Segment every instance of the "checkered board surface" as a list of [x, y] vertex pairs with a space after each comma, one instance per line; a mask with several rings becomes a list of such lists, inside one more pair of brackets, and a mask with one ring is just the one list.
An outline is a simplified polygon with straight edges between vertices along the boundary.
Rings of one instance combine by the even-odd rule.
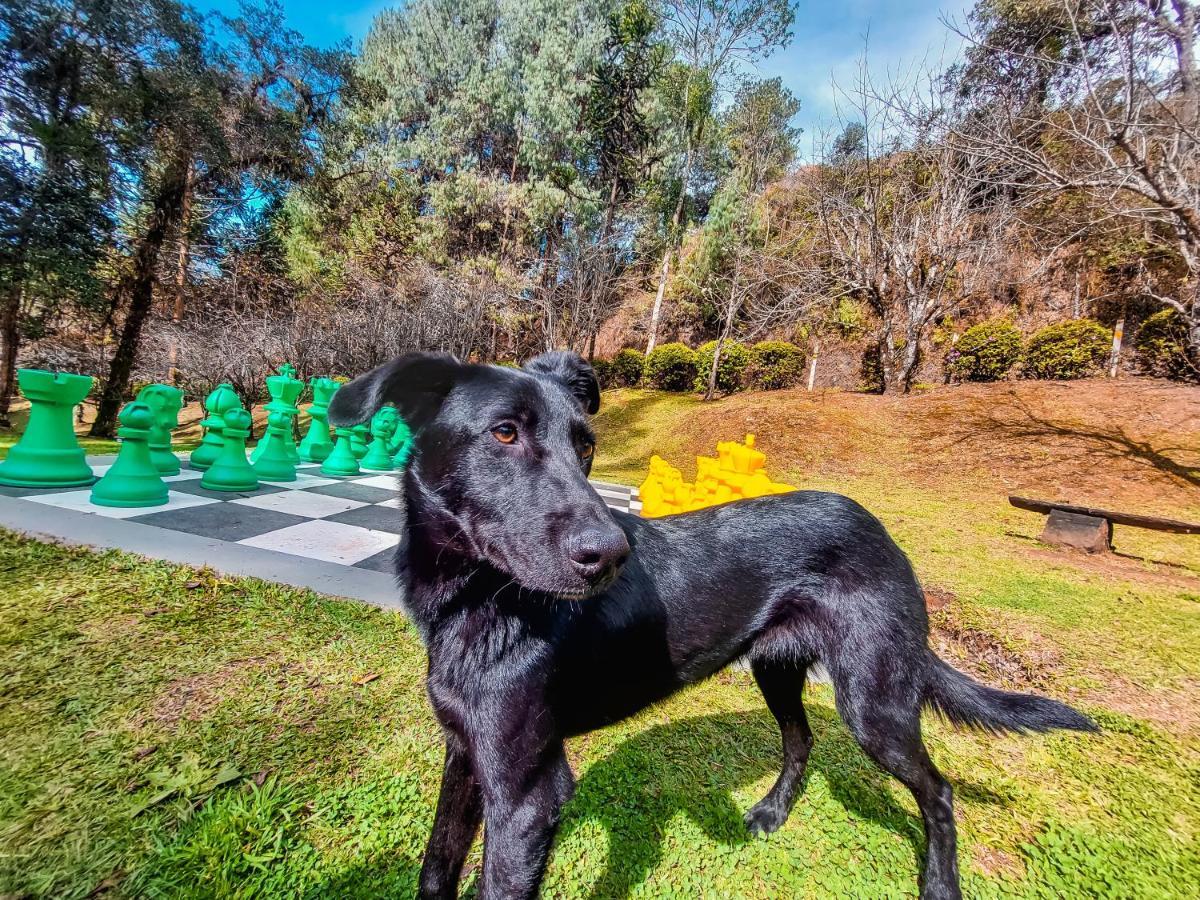
[[[368, 570], [392, 572], [395, 548], [404, 523], [397, 474], [367, 473], [347, 478], [323, 477], [317, 464], [300, 464], [295, 482], [264, 482], [253, 492], [214, 492], [201, 487], [202, 471], [191, 469], [185, 459], [180, 474], [163, 479], [169, 483], [169, 502], [156, 507], [125, 509], [90, 504], [90, 487], [55, 492], [7, 488], [4, 494], [81, 513], [121, 519], [156, 527]], [[637, 513], [641, 509], [634, 488], [593, 481], [593, 485], [610, 508]], [[109, 465], [93, 465], [94, 473], [102, 476]]]

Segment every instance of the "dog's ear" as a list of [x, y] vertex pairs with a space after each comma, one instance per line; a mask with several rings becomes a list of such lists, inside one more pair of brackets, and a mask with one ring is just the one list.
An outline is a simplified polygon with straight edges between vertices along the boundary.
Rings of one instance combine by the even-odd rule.
[[451, 355], [418, 352], [404, 355], [348, 382], [335, 392], [328, 411], [328, 422], [335, 427], [349, 427], [368, 421], [386, 402], [394, 404], [409, 426], [415, 431], [433, 418], [447, 395], [468, 368]]
[[546, 376], [562, 384], [579, 402], [588, 414], [595, 414], [600, 406], [600, 387], [593, 368], [577, 353], [565, 351], [551, 351], [538, 356], [525, 363], [523, 367], [529, 373]]

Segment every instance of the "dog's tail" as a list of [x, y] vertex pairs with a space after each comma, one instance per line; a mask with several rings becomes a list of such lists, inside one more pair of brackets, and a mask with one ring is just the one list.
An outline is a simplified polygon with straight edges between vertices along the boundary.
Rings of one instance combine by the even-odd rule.
[[925, 703], [955, 723], [992, 732], [1043, 732], [1056, 729], [1096, 732], [1099, 728], [1091, 719], [1061, 702], [1040, 696], [1004, 691], [977, 682], [931, 653], [931, 663], [925, 689]]

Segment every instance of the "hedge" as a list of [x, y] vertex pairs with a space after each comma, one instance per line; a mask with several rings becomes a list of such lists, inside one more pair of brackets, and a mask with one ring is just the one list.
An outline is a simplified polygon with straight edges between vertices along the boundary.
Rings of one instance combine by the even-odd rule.
[[1022, 336], [1019, 330], [1009, 321], [1001, 319], [984, 322], [967, 329], [947, 356], [946, 365], [951, 375], [965, 381], [990, 382], [1001, 380], [1011, 371], [1021, 358]]
[[1163, 377], [1187, 380], [1200, 380], [1200, 372], [1188, 358], [1186, 341], [1187, 333], [1186, 326], [1174, 309], [1165, 309], [1145, 319], [1137, 334], [1136, 347], [1144, 367], [1149, 373]]
[[[744, 345], [734, 340], [725, 340], [722, 345], [720, 359], [718, 365], [716, 388], [718, 392], [727, 394], [742, 390], [744, 373], [751, 359], [750, 353]], [[694, 382], [694, 390], [698, 392], [707, 392], [717, 341], [709, 341], [696, 350], [696, 365], [697, 371]]]
[[1022, 370], [1026, 376], [1038, 379], [1075, 379], [1085, 377], [1101, 370], [1110, 353], [1112, 333], [1098, 322], [1088, 319], [1078, 319], [1058, 323], [1044, 327], [1031, 336], [1024, 351]]
[[611, 387], [634, 387], [641, 382], [645, 365], [645, 355], [637, 350], [627, 348], [619, 351], [609, 360]]
[[675, 342], [658, 346], [645, 357], [644, 377], [649, 387], [667, 391], [681, 392], [690, 390], [693, 386], [697, 372], [696, 352], [681, 343]]
[[795, 386], [803, 383], [805, 376], [805, 353], [801, 348], [792, 343], [780, 341], [764, 341], [756, 344], [750, 349], [751, 361], [746, 372], [746, 382], [749, 387], [760, 390], [776, 390]]

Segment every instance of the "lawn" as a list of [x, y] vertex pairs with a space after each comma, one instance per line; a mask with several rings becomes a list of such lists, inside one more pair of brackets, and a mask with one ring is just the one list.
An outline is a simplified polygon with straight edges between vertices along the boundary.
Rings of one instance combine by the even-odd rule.
[[[438, 786], [441, 744], [422, 691], [423, 655], [414, 631], [399, 616], [286, 588], [137, 559], [45, 545], [0, 534], [0, 897], [411, 896]], [[1100, 721], [1104, 734], [998, 738], [957, 731], [929, 715], [925, 723], [932, 754], [955, 785], [966, 893], [972, 897], [1188, 897], [1200, 881], [1197, 688], [1200, 684], [1200, 556], [1184, 539], [1117, 532], [1122, 555], [1099, 560], [1044, 549], [1033, 540], [1040, 522], [1003, 504], [1023, 437], [990, 442], [987, 455], [931, 472], [904, 417], [949, 401], [922, 397], [900, 414], [883, 398], [864, 416], [858, 398], [782, 396], [737, 397], [704, 408], [689, 399], [621, 391], [600, 418], [599, 475], [631, 481], [651, 450], [677, 461], [753, 422], [778, 465], [771, 472], [803, 486], [833, 487], [864, 501], [891, 527], [939, 604], [934, 642], [946, 657], [993, 682], [1069, 699]], [[766, 839], [748, 839], [740, 817], [770, 786], [779, 766], [778, 734], [748, 675], [735, 669], [620, 725], [569, 743], [579, 784], [552, 856], [544, 893], [554, 897], [900, 897], [914, 894], [922, 838], [914, 804], [902, 786], [875, 770], [837, 719], [829, 689], [812, 685], [806, 695], [816, 738], [806, 790], [785, 828]], [[1191, 512], [1188, 495], [1132, 459], [1115, 474], [1178, 515]], [[877, 430], [876, 443], [830, 447], [833, 428]], [[1059, 456], [1037, 444], [1046, 481], [1022, 485], [1051, 491]], [[1138, 431], [1130, 412], [1130, 435], [1186, 468], [1189, 460]], [[771, 418], [793, 416], [791, 452]], [[1183, 430], [1172, 440], [1192, 451], [1196, 434]], [[479, 865], [478, 845], [470, 858], [468, 886]]]

